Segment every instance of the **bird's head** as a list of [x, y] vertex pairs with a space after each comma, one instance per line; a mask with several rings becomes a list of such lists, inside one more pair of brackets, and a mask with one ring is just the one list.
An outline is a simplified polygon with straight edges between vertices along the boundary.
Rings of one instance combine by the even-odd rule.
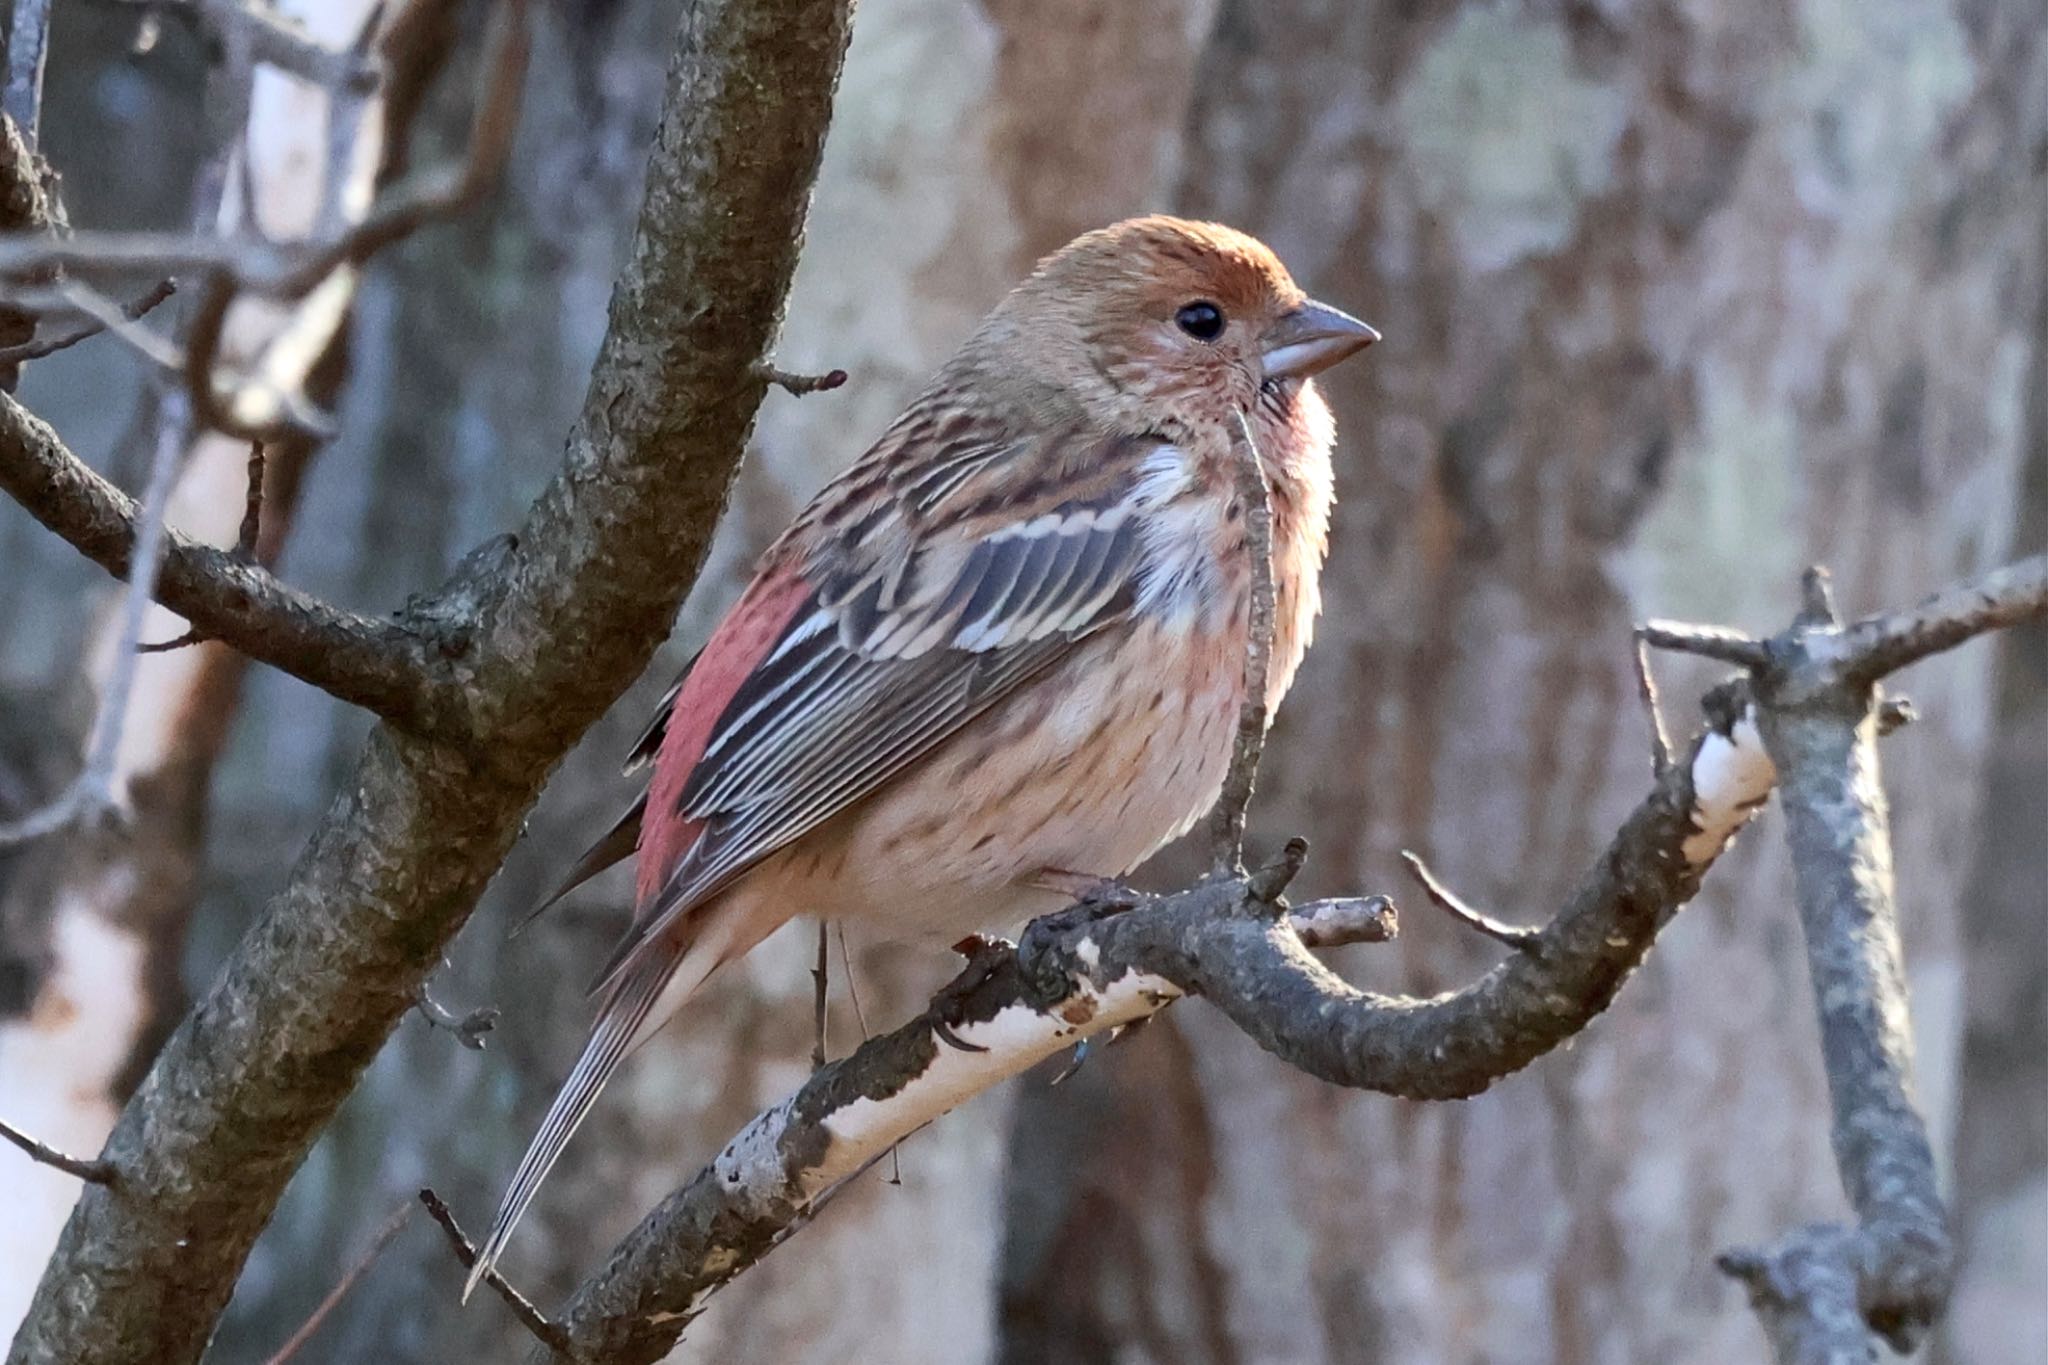
[[992, 316], [986, 336], [1010, 358], [1136, 424], [1154, 422], [1163, 413], [1220, 422], [1249, 409], [1262, 387], [1289, 389], [1379, 339], [1374, 328], [1306, 296], [1268, 246], [1226, 226], [1159, 216], [1132, 219], [1083, 235], [1044, 260]]

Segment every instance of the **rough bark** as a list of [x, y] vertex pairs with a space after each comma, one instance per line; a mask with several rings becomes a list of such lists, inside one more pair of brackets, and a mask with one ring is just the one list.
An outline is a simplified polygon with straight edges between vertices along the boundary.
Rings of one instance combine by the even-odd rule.
[[282, 890], [165, 1049], [117, 1124], [106, 1151], [120, 1178], [87, 1191], [52, 1260], [10, 1358], [24, 1360], [194, 1359], [208, 1338], [251, 1246], [291, 1174], [397, 1021], [508, 849], [543, 775], [654, 652], [707, 539], [762, 387], [751, 375], [780, 314], [847, 30], [843, 4], [700, 5], [686, 18], [673, 61], [634, 251], [615, 288], [611, 321], [565, 464], [509, 543], [487, 542], [428, 609], [471, 628], [455, 668], [492, 742], [467, 753], [380, 729]]

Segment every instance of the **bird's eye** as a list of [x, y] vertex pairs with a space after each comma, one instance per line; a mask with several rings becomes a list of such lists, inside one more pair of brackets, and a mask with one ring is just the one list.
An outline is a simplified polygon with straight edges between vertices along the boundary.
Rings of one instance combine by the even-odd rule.
[[1199, 340], [1212, 341], [1219, 337], [1224, 329], [1225, 319], [1221, 309], [1213, 302], [1201, 300], [1186, 304], [1177, 311], [1175, 321], [1182, 331]]

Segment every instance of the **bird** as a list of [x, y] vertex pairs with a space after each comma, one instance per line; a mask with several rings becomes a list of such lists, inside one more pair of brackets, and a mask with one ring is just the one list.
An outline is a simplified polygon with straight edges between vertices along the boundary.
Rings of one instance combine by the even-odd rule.
[[551, 901], [627, 856], [637, 857], [634, 918], [592, 989], [598, 1003], [589, 1039], [512, 1177], [465, 1287], [464, 1299], [489, 1271], [548, 1172], [622, 1060], [665, 1024], [707, 979], [799, 913], [856, 925], [875, 941], [954, 940], [985, 926], [1012, 926], [1061, 906], [1060, 877], [1119, 878], [1194, 825], [1219, 797], [1244, 696], [1252, 575], [1237, 442], [1250, 437], [1268, 485], [1275, 615], [1267, 676], [1268, 712], [1286, 693], [1312, 637], [1333, 501], [1333, 416], [1312, 377], [1379, 339], [1373, 327], [1307, 296], [1266, 244], [1230, 227], [1153, 214], [1087, 232], [1045, 258], [993, 309], [882, 436], [795, 517], [659, 708], [627, 767], [652, 766], [643, 795], [566, 876]]

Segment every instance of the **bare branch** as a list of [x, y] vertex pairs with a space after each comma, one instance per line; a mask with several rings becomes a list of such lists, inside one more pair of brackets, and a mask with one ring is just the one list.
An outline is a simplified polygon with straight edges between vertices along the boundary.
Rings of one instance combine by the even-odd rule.
[[1118, 895], [1033, 922], [1015, 950], [984, 950], [920, 1018], [818, 1071], [794, 1096], [755, 1119], [708, 1168], [657, 1208], [579, 1290], [562, 1316], [575, 1361], [635, 1362], [659, 1359], [713, 1292], [755, 1263], [827, 1194], [900, 1140], [973, 1095], [1091, 1036], [1146, 1018], [1182, 994], [1199, 994], [1221, 1008], [1262, 1046], [1318, 1078], [1420, 1099], [1469, 1096], [1555, 1047], [1599, 1014], [1727, 842], [1770, 790], [1771, 771], [1752, 730], [1730, 726], [1696, 738], [1684, 761], [1668, 769], [1531, 953], [1517, 953], [1464, 991], [1428, 1000], [1373, 995], [1348, 986], [1305, 951], [1320, 919], [1343, 919], [1369, 940], [1386, 907], [1382, 898], [1308, 905], [1277, 921], [1265, 907], [1299, 863], [1299, 845], [1248, 877], [1210, 878], [1171, 896]]
[[[560, 1354], [569, 1349], [566, 1333], [505, 1279], [495, 1267], [485, 1271], [484, 1280], [507, 1305], [522, 1324], [539, 1342], [553, 1353]], [[475, 1265], [477, 1257], [474, 1245], [461, 1229], [452, 1212], [431, 1188], [423, 1188], [417, 1197], [446, 1234], [454, 1254], [466, 1271]]]
[[849, 376], [845, 370], [836, 368], [822, 374], [804, 374], [782, 370], [764, 360], [753, 368], [755, 376], [765, 382], [782, 389], [792, 395], [800, 397], [815, 393], [834, 390], [846, 384]]
[[116, 1167], [104, 1159], [83, 1159], [66, 1154], [31, 1137], [7, 1122], [0, 1120], [0, 1139], [10, 1143], [36, 1162], [62, 1171], [88, 1183], [111, 1184], [117, 1179]]
[[1638, 631], [1633, 639], [1632, 660], [1639, 699], [1642, 703], [1650, 733], [1653, 778], [1660, 776], [1669, 765], [1671, 745], [1660, 707], [1658, 692], [1649, 656], [1648, 642]]
[[1768, 663], [1763, 643], [1739, 631], [1674, 622], [1652, 620], [1637, 627], [1638, 638], [1656, 648], [1699, 656], [1748, 668], [1762, 667]]
[[1858, 1306], [1857, 1239], [1852, 1231], [1835, 1225], [1817, 1224], [1796, 1231], [1771, 1253], [1735, 1249], [1716, 1256], [1716, 1265], [1723, 1273], [1743, 1282], [1778, 1361], [1790, 1365], [1870, 1361], [1870, 1332]]
[[814, 1043], [812, 1053], [813, 1069], [824, 1067], [828, 1059], [827, 1034], [828, 1021], [829, 945], [829, 927], [822, 918], [817, 925], [817, 945], [815, 961], [812, 970], [814, 989]]
[[413, 1209], [413, 1201], [407, 1200], [398, 1205], [380, 1228], [364, 1251], [335, 1284], [314, 1310], [275, 1353], [267, 1359], [266, 1365], [287, 1365], [312, 1338], [327, 1319], [402, 1230]]
[[2048, 558], [2037, 558], [1938, 595], [1917, 611], [1840, 626], [1824, 572], [1810, 569], [1803, 582], [1803, 604], [1792, 628], [1768, 643], [1772, 663], [1752, 677], [1761, 735], [1780, 775], [1795, 881], [1833, 1109], [1832, 1137], [1839, 1172], [1858, 1220], [1855, 1227], [1802, 1228], [1771, 1250], [1730, 1253], [1722, 1268], [1744, 1281], [1781, 1362], [1867, 1357], [1871, 1332], [1900, 1352], [1912, 1351], [1946, 1309], [1953, 1286], [1956, 1255], [1925, 1126], [1911, 1099], [1911, 1031], [1894, 895], [1889, 827], [1876, 742], [1884, 711], [1872, 683], [1885, 672], [1980, 632], [2048, 612]]
[[[1303, 907], [1284, 926], [1258, 913], [1299, 865], [1299, 844], [1255, 875], [1208, 879], [1172, 896], [1118, 892], [1032, 923], [1016, 949], [977, 943], [967, 968], [918, 1019], [820, 1070], [792, 1097], [753, 1120], [700, 1175], [652, 1212], [575, 1295], [563, 1316], [571, 1361], [646, 1362], [662, 1357], [708, 1299], [814, 1214], [819, 1202], [904, 1137], [990, 1086], [1071, 1045], [1143, 1019], [1185, 993], [1205, 996], [1267, 1050], [1326, 1081], [1427, 1100], [1470, 1096], [1575, 1034], [1603, 1011], [1655, 938], [1774, 787], [1779, 770], [1759, 733], [1750, 686], [1718, 687], [1705, 701], [1711, 723], [1678, 762], [1661, 765], [1654, 785], [1561, 913], [1540, 931], [1512, 931], [1472, 912], [1409, 859], [1432, 900], [1522, 949], [1466, 989], [1428, 1000], [1372, 995], [1337, 979], [1303, 950], [1325, 914], [1363, 922], [1391, 909], [1382, 898]], [[1945, 1294], [1951, 1260], [1924, 1140], [1905, 1100], [1897, 1051], [1906, 1034], [1894, 935], [1885, 916], [1843, 916], [1831, 967], [1815, 963], [1845, 1177], [1866, 1220], [1865, 1232], [1805, 1236], [1771, 1257], [1737, 1252], [1722, 1263], [1749, 1280], [1759, 1302], [1786, 1305], [1772, 1333], [1832, 1330], [1810, 1315], [1847, 1302], [1896, 1343], [1910, 1341]], [[1888, 875], [1870, 876], [1882, 839], [1864, 851], [1831, 839], [1838, 888], [1888, 887]], [[1859, 777], [1847, 763], [1820, 809], [1867, 808], [1881, 822], [1874, 767]], [[1814, 629], [1804, 627], [1745, 653], [1795, 659]], [[1849, 709], [1853, 742], [1869, 748], [1877, 713], [1868, 696]], [[1773, 690], [1765, 723], [1782, 732], [1787, 694]], [[1845, 1055], [1862, 1050], [1866, 1062], [1837, 1077]], [[1796, 761], [1782, 738], [1771, 743], [1782, 764]], [[1755, 680], [1757, 690], [1788, 686], [1777, 674]], [[1882, 997], [1892, 1004], [1872, 1017], [1867, 1002]], [[1846, 672], [1838, 651], [1815, 650]], [[1817, 860], [1801, 856], [1803, 883]]]
[[458, 1015], [437, 1001], [429, 989], [429, 983], [422, 981], [417, 994], [417, 1004], [420, 1013], [432, 1027], [451, 1033], [462, 1046], [470, 1050], [481, 1051], [485, 1049], [488, 1035], [494, 1028], [500, 1015], [496, 1008], [487, 1006], [474, 1008]]
[[[15, 365], [46, 357], [90, 339], [108, 330], [107, 320], [95, 316], [74, 327], [13, 346], [0, 347], [0, 365]], [[136, 323], [176, 293], [176, 283], [167, 276], [127, 303], [119, 305], [118, 314], [124, 321]]]
[[262, 441], [252, 441], [246, 468], [244, 511], [238, 527], [237, 540], [232, 552], [233, 556], [245, 563], [259, 563], [259, 546], [262, 529], [262, 513], [267, 465], [265, 445]]
[[1268, 680], [1275, 619], [1275, 591], [1272, 560], [1272, 516], [1268, 486], [1252, 429], [1244, 412], [1235, 412], [1239, 438], [1233, 442], [1236, 502], [1242, 506], [1245, 522], [1245, 553], [1248, 564], [1249, 590], [1247, 636], [1242, 698], [1230, 762], [1218, 801], [1210, 816], [1210, 855], [1214, 875], [1241, 874], [1248, 808], [1253, 794], [1268, 725]]
[[1288, 916], [1288, 925], [1305, 946], [1315, 950], [1363, 943], [1391, 942], [1398, 934], [1398, 912], [1393, 902], [1384, 894], [1319, 900], [1292, 908]]
[[250, 60], [273, 66], [311, 84], [338, 91], [366, 92], [376, 87], [379, 74], [360, 48], [330, 48], [316, 41], [293, 21], [249, 0], [123, 0], [129, 7], [167, 14], [207, 27], [223, 44], [244, 47]]
[[1967, 583], [1953, 586], [1933, 595], [1909, 611], [1866, 618], [1843, 629], [1840, 645], [1855, 657], [1851, 672], [1856, 680], [1867, 684], [1983, 633], [2048, 618], [2048, 555], [2036, 555]]
[[[157, 593], [161, 603], [188, 619], [203, 636], [222, 641], [338, 697], [412, 729], [447, 729], [461, 713], [461, 698], [441, 674], [440, 643], [429, 634], [392, 622], [372, 620], [328, 605], [286, 585], [261, 568], [241, 563], [230, 553], [169, 533]], [[113, 574], [127, 576], [139, 522], [137, 505], [76, 458], [48, 426], [8, 396], [0, 395], [0, 486], [41, 523]]]
[[[430, 723], [409, 731], [378, 725], [284, 886], [217, 972], [206, 996], [167, 1041], [107, 1140], [123, 1174], [121, 1198], [88, 1188], [52, 1257], [13, 1347], [28, 1359], [108, 1365], [197, 1358], [290, 1177], [403, 1015], [518, 835], [522, 816], [565, 751], [643, 668], [663, 638], [710, 540], [763, 388], [748, 375], [771, 341], [793, 267], [849, 26], [849, 0], [701, 0], [683, 10], [636, 236], [612, 299], [608, 329], [562, 469], [515, 532], [479, 547], [438, 595], [408, 612], [414, 630], [390, 627], [421, 666], [381, 700]], [[50, 440], [17, 408], [0, 403], [0, 487], [20, 490], [46, 521], [75, 522], [79, 487], [48, 488]], [[215, 551], [206, 570], [273, 598], [283, 588]], [[127, 524], [117, 518], [99, 534], [67, 536], [92, 551], [125, 552]], [[163, 582], [168, 606], [205, 605], [171, 600], [193, 565], [174, 539]], [[335, 674], [333, 647], [359, 648], [354, 621], [304, 669]], [[200, 628], [234, 639], [217, 609]], [[202, 1218], [208, 1235], [176, 1244]]]
[[1471, 907], [1440, 882], [1419, 856], [1411, 851], [1403, 850], [1399, 856], [1430, 902], [1473, 931], [1520, 952], [1533, 952], [1541, 939], [1541, 930], [1510, 925], [1494, 919]]

